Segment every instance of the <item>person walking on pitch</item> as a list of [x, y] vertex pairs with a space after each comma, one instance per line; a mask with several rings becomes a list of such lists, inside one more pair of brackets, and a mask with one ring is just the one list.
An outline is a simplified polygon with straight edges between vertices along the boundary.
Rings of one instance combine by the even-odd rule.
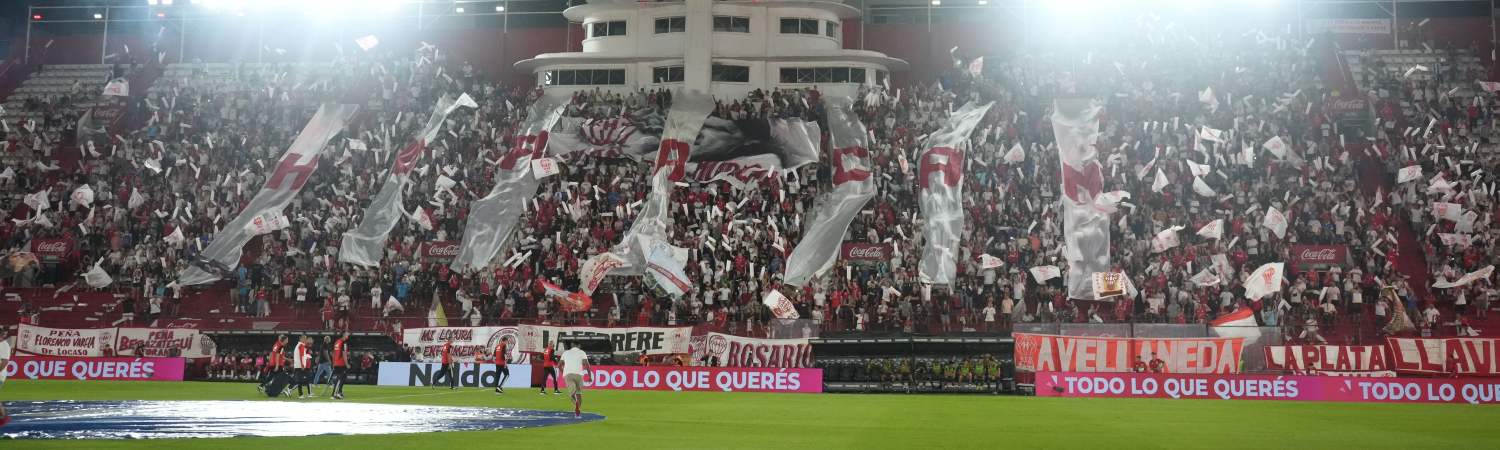
[[585, 351], [576, 343], [570, 342], [567, 350], [561, 354], [561, 368], [570, 397], [575, 407], [575, 418], [581, 418], [581, 409], [583, 390], [583, 377], [591, 368]]
[[500, 394], [504, 393], [503, 387], [510, 374], [508, 367], [509, 345], [510, 336], [503, 337], [498, 345], [495, 347], [493, 357], [496, 368], [497, 375], [500, 377], [495, 388], [495, 393]]
[[333, 379], [332, 398], [340, 401], [344, 398], [343, 389], [347, 379], [348, 353], [347, 342], [349, 338], [349, 334], [346, 330], [339, 339], [335, 341], [332, 347]]

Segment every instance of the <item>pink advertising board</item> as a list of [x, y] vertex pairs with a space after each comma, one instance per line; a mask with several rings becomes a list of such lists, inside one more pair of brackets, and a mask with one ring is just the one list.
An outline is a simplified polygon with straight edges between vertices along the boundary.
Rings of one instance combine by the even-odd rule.
[[1493, 404], [1500, 403], [1500, 379], [1468, 378], [1369, 378], [1318, 376], [1149, 374], [1128, 373], [1038, 372], [1036, 376], [1036, 396], [1049, 397], [1174, 398], [1240, 400], [1280, 400], [1399, 403], [1448, 403]]
[[12, 380], [21, 379], [138, 381], [183, 381], [185, 372], [185, 360], [181, 358], [161, 358], [157, 357], [135, 358], [104, 358], [28, 356], [16, 355], [5, 367], [7, 378]]
[[823, 390], [821, 369], [776, 368], [727, 368], [705, 367], [649, 366], [593, 366], [584, 379], [584, 386], [595, 389], [744, 392], [819, 393]]

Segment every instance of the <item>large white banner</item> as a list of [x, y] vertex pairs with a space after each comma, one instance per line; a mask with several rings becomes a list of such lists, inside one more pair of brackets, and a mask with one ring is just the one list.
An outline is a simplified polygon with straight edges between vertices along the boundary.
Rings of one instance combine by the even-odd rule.
[[378, 266], [389, 234], [405, 214], [403, 202], [403, 185], [409, 181], [408, 176], [434, 139], [448, 115], [461, 106], [478, 107], [465, 93], [457, 100], [445, 95], [437, 101], [421, 134], [395, 156], [390, 173], [386, 178], [381, 189], [371, 201], [360, 224], [344, 234], [340, 244], [339, 261], [369, 267]]
[[[602, 266], [614, 266], [603, 274], [610, 275], [641, 275], [645, 273], [647, 255], [654, 246], [666, 245], [674, 252], [681, 247], [670, 246], [667, 229], [671, 211], [670, 203], [674, 182], [684, 179], [693, 147], [693, 142], [707, 117], [714, 107], [713, 98], [701, 93], [689, 92], [675, 95], [672, 109], [668, 112], [666, 124], [657, 154], [650, 184], [651, 189], [640, 212], [620, 242], [604, 254], [595, 255], [584, 263], [585, 271], [597, 274]], [[584, 293], [591, 294], [598, 283], [590, 278], [583, 286]]]
[[81, 357], [96, 357], [103, 356], [105, 347], [112, 347], [116, 342], [117, 328], [85, 329], [64, 329], [43, 327], [26, 324], [20, 324], [16, 339], [16, 350], [35, 355]]
[[964, 212], [962, 200], [962, 180], [969, 135], [994, 103], [980, 104], [969, 102], [952, 114], [941, 129], [933, 133], [924, 141], [918, 175], [920, 210], [926, 222], [923, 228], [925, 244], [918, 268], [921, 281], [927, 284], [953, 284], [956, 276], [956, 263], [964, 222]]
[[1103, 191], [1103, 174], [1095, 146], [1098, 137], [1099, 116], [1103, 108], [1096, 101], [1077, 99], [1060, 99], [1055, 102], [1055, 111], [1051, 118], [1061, 163], [1065, 247], [1063, 253], [1069, 264], [1066, 278], [1069, 298], [1093, 299], [1092, 273], [1110, 271], [1110, 254], [1109, 213], [1095, 206], [1095, 200]]
[[482, 362], [493, 362], [492, 353], [503, 338], [511, 338], [507, 359], [511, 363], [526, 363], [526, 357], [519, 349], [518, 328], [508, 326], [491, 326], [489, 327], [445, 327], [411, 328], [403, 330], [403, 345], [412, 348], [414, 361], [423, 362], [441, 362], [441, 351], [444, 344], [451, 338], [453, 344], [450, 355], [456, 361], [473, 363], [477, 358]]
[[464, 273], [482, 270], [490, 264], [514, 231], [528, 201], [535, 195], [540, 182], [532, 173], [531, 159], [544, 157], [550, 129], [562, 114], [566, 99], [545, 96], [531, 105], [526, 120], [514, 139], [513, 146], [503, 158], [495, 172], [495, 183], [487, 196], [472, 202], [459, 251], [449, 268]]
[[805, 368], [813, 367], [813, 350], [809, 339], [757, 339], [717, 333], [709, 333], [703, 341], [703, 348], [693, 348], [693, 361], [695, 365], [702, 363], [703, 356], [713, 357], [717, 367], [760, 367]]
[[329, 139], [339, 133], [358, 110], [358, 105], [323, 104], [281, 158], [259, 192], [223, 230], [215, 236], [213, 241], [192, 264], [180, 274], [177, 284], [187, 286], [209, 283], [225, 277], [238, 265], [244, 246], [254, 236], [245, 229], [256, 218], [270, 212], [279, 213], [299, 192], [318, 167], [319, 158]]
[[[407, 362], [382, 362], [378, 364], [377, 384], [383, 386], [405, 386], [412, 387], [435, 386], [441, 387], [451, 385], [448, 376], [441, 369], [441, 363]], [[496, 365], [488, 363], [478, 364], [460, 362], [457, 366], [457, 385], [463, 387], [477, 387], [494, 388], [504, 378], [504, 385], [498, 387], [531, 388], [532, 372], [530, 364], [508, 364], [509, 377], [505, 377], [498, 371]]]
[[[118, 356], [165, 357], [204, 358], [214, 357], [216, 350], [215, 342], [208, 336], [196, 329], [184, 328], [118, 328], [118, 342], [114, 347]], [[142, 347], [139, 355], [136, 351], [136, 347]]]
[[825, 102], [830, 131], [829, 140], [833, 173], [833, 190], [824, 195], [816, 202], [802, 238], [787, 258], [784, 283], [799, 287], [830, 269], [839, 253], [843, 238], [851, 222], [876, 192], [868, 144], [868, 131], [852, 110], [852, 102], [847, 98], [828, 98]]
[[607, 337], [611, 342], [615, 353], [635, 353], [644, 352], [650, 355], [673, 354], [690, 354], [691, 327], [635, 327], [617, 328], [528, 325], [519, 325], [520, 341], [519, 352], [542, 353], [547, 342], [555, 343], [578, 337]]

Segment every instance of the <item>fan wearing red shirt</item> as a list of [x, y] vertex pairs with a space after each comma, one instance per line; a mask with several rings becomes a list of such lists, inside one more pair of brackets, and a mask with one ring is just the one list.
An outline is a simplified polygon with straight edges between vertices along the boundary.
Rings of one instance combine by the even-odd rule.
[[1144, 373], [1148, 370], [1146, 362], [1138, 356], [1137, 357], [1133, 364], [1131, 369], [1133, 373]]
[[1165, 367], [1165, 361], [1159, 358], [1156, 353], [1152, 352], [1152, 358], [1149, 363], [1149, 369], [1151, 373], [1158, 373], [1156, 374], [1164, 373]]
[[334, 368], [334, 376], [333, 399], [340, 400], [344, 398], [343, 389], [347, 379], [348, 355], [347, 342], [349, 338], [349, 334], [346, 330], [339, 339], [334, 344], [332, 350], [332, 361]]
[[504, 394], [503, 387], [510, 374], [508, 367], [509, 344], [510, 336], [504, 336], [494, 349], [493, 358], [497, 373], [500, 377], [496, 385], [495, 390], [496, 394]]

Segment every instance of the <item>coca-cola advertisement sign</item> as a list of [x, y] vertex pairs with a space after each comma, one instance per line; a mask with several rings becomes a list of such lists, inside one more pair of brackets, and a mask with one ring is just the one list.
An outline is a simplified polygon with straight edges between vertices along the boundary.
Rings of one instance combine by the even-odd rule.
[[424, 243], [420, 252], [423, 257], [433, 259], [451, 260], [458, 255], [460, 247], [460, 241], [433, 241]]
[[65, 259], [73, 247], [73, 241], [70, 239], [34, 239], [32, 242], [32, 252], [39, 256], [46, 258]]
[[1341, 245], [1292, 245], [1290, 249], [1290, 262], [1300, 269], [1312, 269], [1346, 265], [1348, 257], [1348, 247]]
[[1358, 98], [1338, 98], [1329, 100], [1326, 105], [1330, 113], [1354, 113], [1366, 111], [1368, 106], [1367, 100]]
[[871, 264], [886, 261], [891, 257], [891, 248], [888, 244], [866, 243], [843, 243], [840, 258], [850, 262]]

